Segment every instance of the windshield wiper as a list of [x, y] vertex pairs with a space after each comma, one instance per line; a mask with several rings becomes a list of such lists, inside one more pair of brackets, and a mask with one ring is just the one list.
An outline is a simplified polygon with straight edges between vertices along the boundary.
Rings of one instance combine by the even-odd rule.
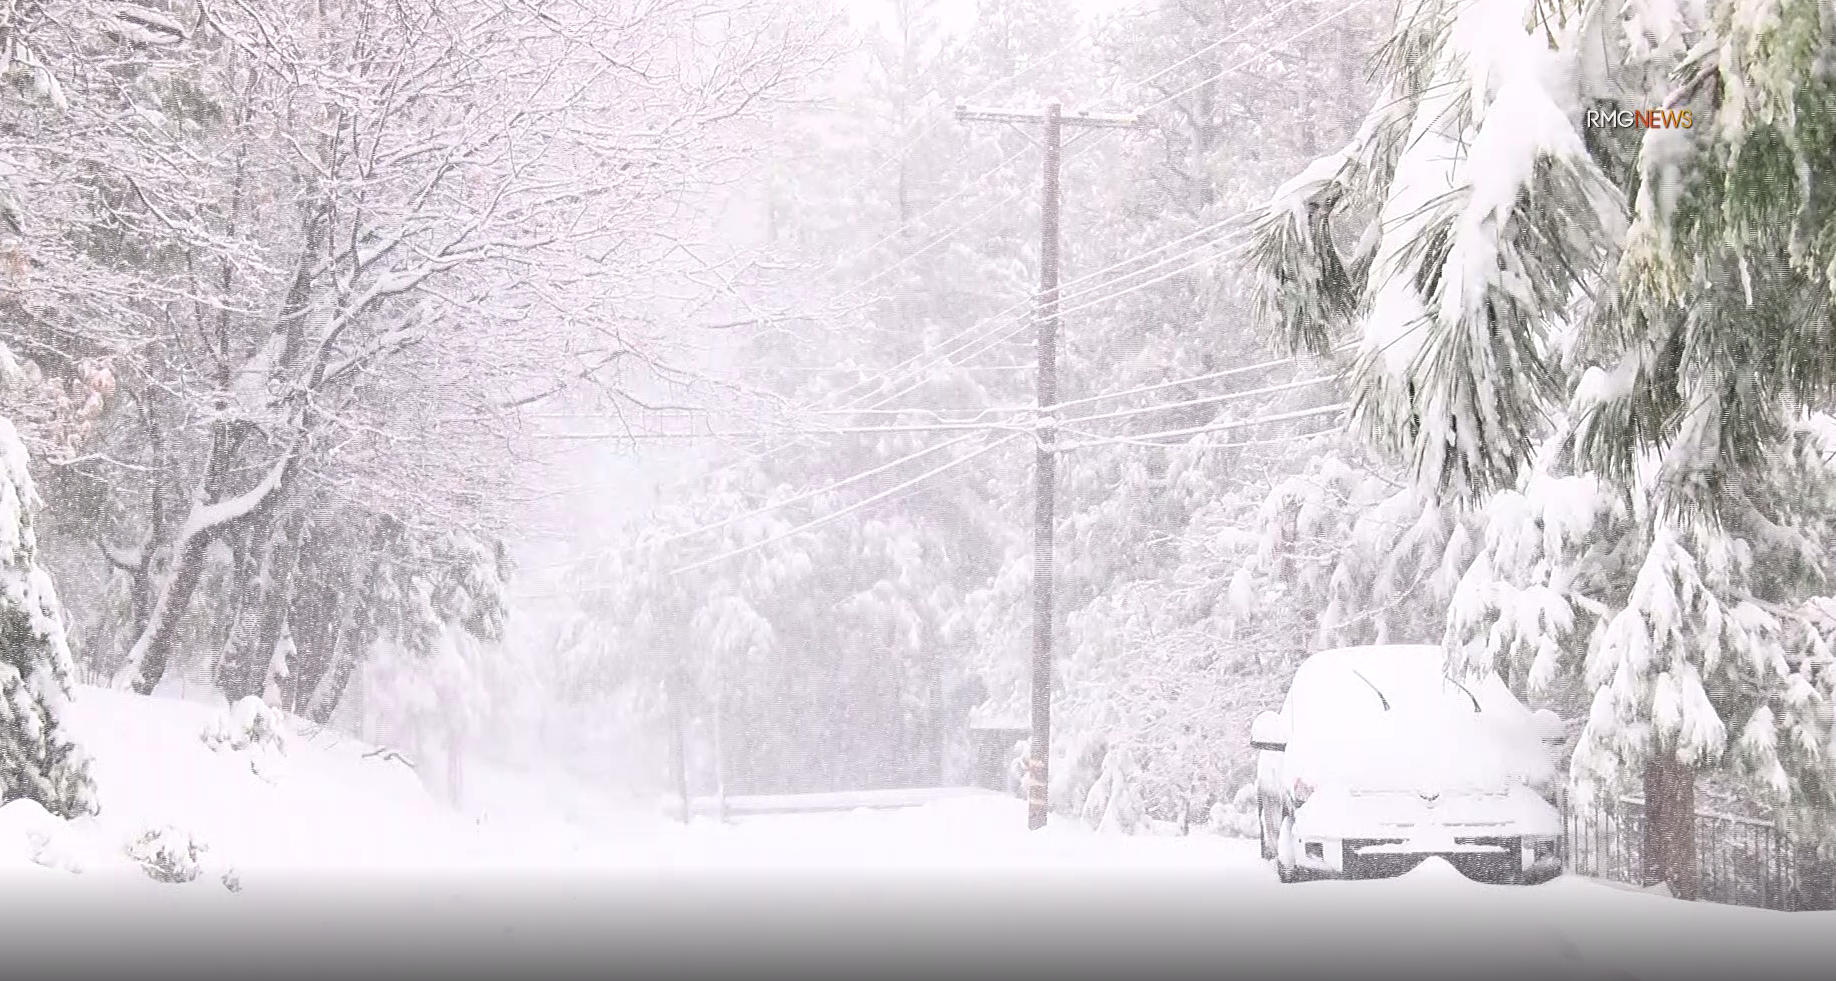
[[1481, 706], [1475, 695], [1462, 683], [1458, 680], [1448, 676], [1446, 680], [1450, 682], [1467, 694], [1472, 703], [1474, 713], [1481, 713]]
[[1361, 680], [1377, 694], [1385, 711], [1389, 711], [1391, 707], [1387, 698], [1378, 687], [1360, 672], [1355, 669], [1351, 672]]

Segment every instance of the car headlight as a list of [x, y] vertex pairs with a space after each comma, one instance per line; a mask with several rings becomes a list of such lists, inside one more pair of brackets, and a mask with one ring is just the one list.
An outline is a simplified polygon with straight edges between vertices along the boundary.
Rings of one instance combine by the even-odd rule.
[[1312, 794], [1315, 788], [1302, 778], [1297, 777], [1294, 781], [1291, 791], [1291, 798], [1296, 806], [1303, 804]]
[[1555, 837], [1531, 836], [1526, 836], [1523, 840], [1524, 847], [1534, 861], [1540, 862], [1559, 858], [1559, 839]]

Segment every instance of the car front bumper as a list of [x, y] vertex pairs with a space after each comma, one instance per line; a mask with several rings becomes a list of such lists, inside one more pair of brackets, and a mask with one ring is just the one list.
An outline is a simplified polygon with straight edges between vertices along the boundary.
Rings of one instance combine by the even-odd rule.
[[1456, 835], [1435, 840], [1395, 838], [1369, 838], [1335, 839], [1302, 837], [1296, 844], [1296, 864], [1314, 873], [1345, 878], [1378, 878], [1403, 874], [1430, 857], [1440, 857], [1470, 878], [1481, 881], [1538, 883], [1561, 874], [1560, 840], [1547, 836], [1507, 835]]

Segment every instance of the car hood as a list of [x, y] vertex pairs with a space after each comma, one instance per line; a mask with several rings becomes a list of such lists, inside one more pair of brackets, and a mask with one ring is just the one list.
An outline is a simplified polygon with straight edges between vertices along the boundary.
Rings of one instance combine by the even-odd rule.
[[1412, 792], [1352, 792], [1342, 788], [1325, 788], [1315, 794], [1297, 813], [1297, 828], [1306, 833], [1348, 838], [1388, 838], [1409, 839], [1430, 828], [1450, 828], [1459, 834], [1482, 836], [1556, 835], [1560, 830], [1560, 812], [1534, 792], [1520, 785], [1501, 792], [1458, 792], [1434, 797]]
[[1359, 794], [1422, 794], [1442, 796], [1509, 793], [1512, 788], [1547, 781], [1554, 762], [1546, 746], [1521, 721], [1467, 713], [1406, 714], [1396, 713], [1296, 734], [1287, 747], [1286, 772], [1319, 789], [1331, 785]]

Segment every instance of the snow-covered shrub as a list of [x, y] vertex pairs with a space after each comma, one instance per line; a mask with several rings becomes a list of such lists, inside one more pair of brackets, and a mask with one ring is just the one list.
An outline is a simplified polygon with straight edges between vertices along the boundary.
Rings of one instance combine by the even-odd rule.
[[[1055, 811], [1081, 814], [1103, 772], [1110, 747], [1105, 735], [1087, 735], [1076, 741], [1075, 747], [1060, 760], [1055, 753], [1050, 775], [1049, 802]], [[1025, 761], [1030, 753], [1027, 742], [1023, 742], [1017, 775], [1020, 794], [1025, 795]]]
[[9, 861], [24, 859], [52, 867], [61, 867], [62, 863], [55, 861], [46, 861], [48, 843], [56, 836], [62, 822], [47, 811], [35, 800], [24, 798], [11, 801], [0, 807], [0, 852]]
[[1144, 826], [1145, 818], [1131, 786], [1136, 769], [1126, 749], [1112, 748], [1104, 753], [1099, 775], [1087, 794], [1081, 812], [1083, 819], [1098, 831], [1132, 834]]
[[286, 743], [285, 728], [278, 712], [267, 705], [258, 696], [247, 696], [237, 702], [225, 713], [213, 721], [201, 735], [202, 741], [212, 749], [237, 751], [251, 749], [284, 752]]
[[1255, 785], [1251, 783], [1243, 785], [1228, 802], [1221, 801], [1212, 807], [1206, 829], [1213, 833], [1232, 837], [1247, 838], [1258, 838], [1260, 818]]
[[172, 883], [186, 883], [196, 880], [202, 871], [199, 860], [206, 848], [189, 834], [171, 826], [148, 830], [130, 842], [126, 850], [129, 857], [138, 863], [150, 877], [158, 881]]

